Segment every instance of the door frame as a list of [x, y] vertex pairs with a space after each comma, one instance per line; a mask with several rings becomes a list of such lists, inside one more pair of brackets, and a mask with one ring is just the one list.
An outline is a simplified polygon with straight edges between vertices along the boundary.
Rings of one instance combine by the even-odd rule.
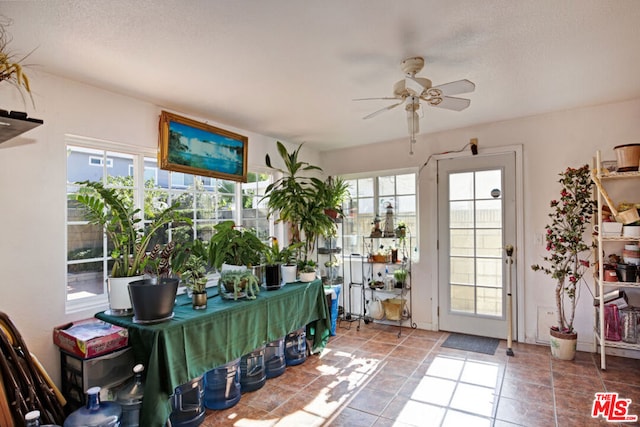
[[[523, 149], [522, 145], [510, 145], [499, 147], [492, 147], [481, 150], [477, 156], [514, 153], [515, 157], [516, 225], [515, 223], [516, 241], [513, 259], [514, 265], [521, 267], [515, 269], [515, 273], [512, 278], [517, 298], [513, 302], [513, 311], [516, 323], [516, 329], [513, 339], [520, 342], [525, 342], [525, 311], [524, 266], [525, 252], [524, 229], [524, 192]], [[432, 310], [431, 324], [434, 330], [440, 330], [438, 311], [439, 296], [439, 283], [440, 275], [438, 263], [438, 220], [439, 220], [437, 203], [431, 206], [429, 217], [436, 219], [429, 226], [430, 233], [434, 236], [433, 247], [430, 251], [430, 268], [436, 273], [432, 275], [431, 290], [433, 296], [431, 300]], [[468, 151], [452, 153], [434, 154], [432, 158], [433, 162], [426, 172], [432, 200], [437, 200], [438, 189], [437, 178], [437, 161], [469, 156]]]

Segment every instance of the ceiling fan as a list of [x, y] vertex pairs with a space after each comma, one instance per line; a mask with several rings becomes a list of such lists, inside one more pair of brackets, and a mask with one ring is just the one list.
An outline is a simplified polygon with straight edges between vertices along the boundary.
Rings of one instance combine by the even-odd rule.
[[413, 154], [413, 145], [415, 141], [415, 137], [419, 132], [419, 119], [418, 112], [421, 105], [420, 101], [424, 101], [429, 106], [458, 111], [462, 111], [470, 105], [470, 99], [449, 96], [473, 92], [475, 88], [475, 84], [467, 79], [459, 80], [433, 87], [430, 79], [422, 77], [416, 77], [417, 73], [421, 71], [424, 65], [424, 57], [410, 57], [401, 62], [401, 69], [405, 74], [405, 78], [396, 82], [393, 87], [393, 97], [363, 98], [354, 99], [355, 101], [370, 100], [396, 100], [397, 102], [367, 115], [362, 119], [369, 119], [404, 104], [407, 115], [407, 120], [410, 137], [411, 147], [410, 154]]

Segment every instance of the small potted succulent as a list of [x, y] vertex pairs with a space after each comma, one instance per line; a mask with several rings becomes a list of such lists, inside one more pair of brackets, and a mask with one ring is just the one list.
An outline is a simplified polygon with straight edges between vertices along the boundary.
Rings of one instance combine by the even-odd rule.
[[237, 300], [238, 298], [255, 299], [260, 290], [259, 281], [257, 277], [249, 270], [239, 271], [241, 270], [228, 270], [221, 273], [218, 283], [219, 294], [225, 299], [230, 299]]

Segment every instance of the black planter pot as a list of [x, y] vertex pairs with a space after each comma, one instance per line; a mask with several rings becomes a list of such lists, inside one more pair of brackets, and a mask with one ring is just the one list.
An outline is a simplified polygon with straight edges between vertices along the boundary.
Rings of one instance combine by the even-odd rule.
[[280, 267], [279, 263], [274, 265], [265, 265], [265, 282], [267, 290], [273, 290], [280, 289], [281, 285], [281, 276]]
[[173, 312], [179, 279], [169, 278], [155, 279], [145, 279], [130, 282], [128, 286], [134, 313], [134, 322], [139, 323], [154, 323], [173, 318]]

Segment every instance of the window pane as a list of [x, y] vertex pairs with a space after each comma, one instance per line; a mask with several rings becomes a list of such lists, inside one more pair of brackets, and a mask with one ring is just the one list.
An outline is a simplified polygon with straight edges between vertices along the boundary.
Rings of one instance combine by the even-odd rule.
[[450, 218], [449, 220], [451, 228], [473, 228], [474, 224], [473, 206], [473, 202], [469, 201], [462, 201], [458, 202], [450, 202]]
[[473, 181], [473, 175], [472, 171], [467, 173], [457, 173], [449, 175], [449, 200], [467, 200], [472, 199], [474, 194], [473, 189], [474, 188]]
[[477, 266], [477, 271], [476, 284], [480, 286], [495, 287], [502, 288], [502, 258], [477, 258], [476, 262]]
[[453, 256], [474, 256], [474, 235], [473, 230], [465, 229], [455, 229], [450, 231], [450, 254]]
[[102, 258], [104, 253], [103, 242], [103, 232], [101, 227], [97, 225], [85, 224], [81, 225], [67, 225], [67, 242], [68, 260], [72, 261], [98, 258]]
[[416, 205], [417, 207], [416, 198], [414, 194], [409, 196], [400, 196], [396, 197], [397, 202], [396, 209], [396, 214], [411, 214], [415, 215], [416, 211]]
[[415, 174], [405, 174], [403, 175], [396, 175], [396, 194], [416, 194], [416, 179]]
[[76, 300], [82, 298], [97, 296], [105, 293], [105, 285], [103, 271], [103, 261], [98, 262], [82, 263], [68, 265], [67, 274], [67, 300]]
[[369, 197], [373, 196], [374, 192], [373, 183], [373, 178], [368, 178], [364, 179], [358, 179], [358, 186], [357, 193], [353, 192], [351, 194], [357, 194], [358, 197]]
[[501, 170], [490, 170], [488, 171], [480, 171], [475, 173], [476, 179], [476, 192], [475, 197], [478, 199], [491, 199], [495, 198], [490, 194], [493, 189], [497, 189], [501, 190], [502, 187], [501, 182]]
[[107, 176], [108, 182], [115, 182], [109, 179], [115, 179], [117, 183], [119, 178], [130, 177], [132, 176], [131, 169], [133, 165], [133, 156], [128, 154], [111, 152], [107, 152], [106, 161], [108, 165], [112, 163], [113, 167], [107, 167]]
[[[92, 181], [102, 181], [104, 172], [102, 164], [105, 156], [104, 151], [73, 146], [67, 146], [67, 183], [74, 183], [87, 180]], [[97, 166], [90, 160], [94, 158], [102, 159]]]
[[495, 200], [481, 200], [476, 202], [476, 226], [479, 228], [501, 228], [502, 224], [502, 200], [499, 199]]
[[379, 196], [395, 195], [396, 191], [395, 190], [395, 176], [386, 176], [382, 177], [378, 177], [378, 183], [379, 189], [378, 187]]
[[358, 202], [358, 213], [361, 214], [371, 214], [374, 212], [373, 207], [373, 200], [372, 198], [369, 198], [365, 199], [359, 199]]
[[477, 287], [477, 313], [490, 316], [502, 317], [502, 290], [495, 288], [487, 288]]
[[450, 298], [451, 311], [470, 313], [475, 313], [474, 300], [474, 287], [470, 286], [452, 285], [450, 288], [451, 293]]
[[502, 233], [501, 229], [481, 229], [476, 231], [476, 248], [478, 256], [493, 257], [502, 257]]
[[450, 282], [453, 283], [462, 284], [473, 285], [475, 281], [474, 278], [474, 259], [470, 257], [451, 257], [450, 262]]

